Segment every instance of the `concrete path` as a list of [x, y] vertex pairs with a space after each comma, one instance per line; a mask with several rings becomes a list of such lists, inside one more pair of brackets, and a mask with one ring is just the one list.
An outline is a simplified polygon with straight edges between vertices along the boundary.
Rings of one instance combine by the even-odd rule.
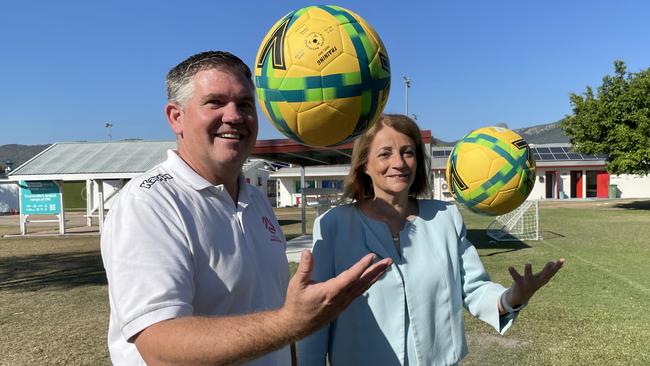
[[307, 249], [311, 250], [312, 242], [312, 235], [302, 235], [287, 241], [287, 247], [286, 251], [288, 262], [299, 262], [302, 250]]
[[[19, 219], [19, 215], [0, 215], [0, 238], [5, 237], [45, 237], [49, 236], [56, 237], [60, 237], [57, 223], [33, 223], [28, 225], [28, 233], [24, 236], [20, 234]], [[96, 218], [95, 218], [92, 226], [85, 226], [85, 217], [80, 213], [75, 212], [71, 214], [66, 214], [66, 232], [65, 236], [90, 235], [100, 236]], [[312, 235], [302, 235], [288, 241], [286, 253], [288, 261], [293, 262], [299, 262], [301, 253], [303, 249], [311, 249], [312, 243]]]

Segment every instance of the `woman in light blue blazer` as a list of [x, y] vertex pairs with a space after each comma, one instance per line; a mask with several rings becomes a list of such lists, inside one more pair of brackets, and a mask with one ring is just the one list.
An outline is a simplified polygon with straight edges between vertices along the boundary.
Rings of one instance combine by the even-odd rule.
[[392, 258], [393, 264], [376, 283], [327, 326], [298, 343], [298, 364], [324, 366], [327, 358], [332, 366], [371, 365], [455, 365], [468, 353], [464, 332], [463, 308], [492, 326], [502, 334], [510, 327], [521, 309], [536, 291], [549, 281], [565, 261], [549, 262], [539, 273], [533, 274], [531, 264], [526, 264], [523, 275], [510, 268], [513, 284], [509, 289], [490, 281], [476, 250], [467, 239], [465, 227], [460, 213], [455, 205], [443, 201], [416, 199], [429, 190], [424, 149], [419, 128], [410, 118], [400, 115], [385, 115], [355, 142], [350, 172], [345, 183], [345, 195], [356, 202], [334, 208], [317, 218], [313, 229], [314, 281], [324, 281], [336, 276], [368, 253], [374, 253], [380, 258]]

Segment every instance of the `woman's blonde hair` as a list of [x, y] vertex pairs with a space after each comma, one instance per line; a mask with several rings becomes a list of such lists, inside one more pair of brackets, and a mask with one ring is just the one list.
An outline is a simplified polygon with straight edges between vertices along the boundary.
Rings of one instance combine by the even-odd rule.
[[378, 121], [355, 141], [353, 149], [351, 165], [350, 170], [344, 182], [344, 197], [359, 201], [374, 197], [374, 191], [371, 178], [365, 172], [370, 146], [379, 130], [385, 127], [390, 127], [399, 132], [409, 137], [415, 143], [416, 163], [415, 179], [409, 189], [409, 196], [416, 197], [428, 192], [430, 188], [428, 177], [429, 165], [425, 153], [420, 130], [416, 123], [410, 118], [404, 115], [398, 114], [385, 114], [380, 117]]

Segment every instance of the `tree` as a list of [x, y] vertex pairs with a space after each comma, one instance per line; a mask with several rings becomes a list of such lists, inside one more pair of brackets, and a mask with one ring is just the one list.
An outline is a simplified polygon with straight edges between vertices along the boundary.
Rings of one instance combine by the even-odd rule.
[[570, 136], [575, 149], [580, 152], [590, 154], [607, 154], [608, 172], [615, 174], [628, 173], [646, 175], [650, 168], [650, 68], [637, 73], [628, 73], [624, 61], [616, 60], [614, 64], [615, 76], [606, 75], [602, 80], [602, 84], [595, 95], [591, 87], [587, 86], [585, 93], [581, 95], [571, 93], [570, 97], [573, 113], [560, 124], [566, 134]]

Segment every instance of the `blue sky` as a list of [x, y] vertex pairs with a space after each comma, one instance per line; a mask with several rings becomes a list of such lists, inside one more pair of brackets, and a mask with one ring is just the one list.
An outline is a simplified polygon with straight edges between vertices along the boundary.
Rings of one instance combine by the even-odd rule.
[[[435, 1], [340, 1], [332, 3], [354, 11], [366, 19], [377, 31], [387, 47], [393, 75], [391, 93], [385, 112], [404, 113], [405, 98], [403, 76], [410, 77], [409, 114], [415, 114], [422, 129], [432, 130], [433, 135], [444, 140], [456, 140], [473, 129], [497, 123], [507, 123], [512, 129], [557, 121], [571, 112], [568, 95], [572, 92], [582, 93], [587, 85], [598, 86], [604, 74], [612, 74], [614, 59], [624, 60], [632, 72], [650, 67], [650, 1]], [[168, 69], [193, 53], [210, 49], [228, 50], [238, 55], [251, 66], [261, 40], [273, 23], [289, 11], [316, 3], [303, 1], [137, 1], [34, 1], [7, 1], [2, 7], [0, 26], [0, 144], [38, 144], [65, 141], [104, 141], [108, 139], [107, 121], [112, 123], [112, 139], [140, 138], [151, 140], [174, 140], [163, 114], [165, 101], [164, 77]], [[260, 113], [260, 139], [283, 138]]]

